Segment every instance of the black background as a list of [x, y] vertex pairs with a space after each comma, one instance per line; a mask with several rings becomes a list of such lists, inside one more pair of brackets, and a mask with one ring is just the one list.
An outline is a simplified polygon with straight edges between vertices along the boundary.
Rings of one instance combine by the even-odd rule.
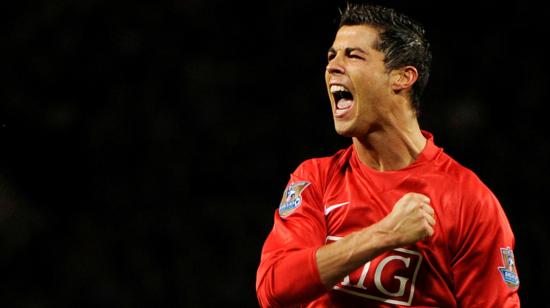
[[[296, 1], [247, 2], [198, 0], [142, 2], [89, 0], [75, 1], [41, 1], [3, 3], [0, 111], [0, 306], [4, 307], [149, 307], [256, 306], [255, 273], [263, 244], [290, 173], [306, 158], [330, 155], [350, 141], [335, 134], [323, 79], [326, 56], [336, 29], [337, 11], [344, 2]], [[549, 230], [545, 214], [550, 145], [547, 136], [548, 69], [547, 50], [542, 47], [548, 36], [548, 12], [527, 2], [475, 1], [436, 2], [418, 1], [376, 1], [402, 10], [425, 25], [434, 53], [432, 75], [422, 103], [421, 127], [434, 133], [436, 143], [464, 165], [475, 171], [500, 199], [516, 236], [516, 257], [521, 281], [520, 296], [525, 307], [537, 307], [543, 300], [549, 269]]]

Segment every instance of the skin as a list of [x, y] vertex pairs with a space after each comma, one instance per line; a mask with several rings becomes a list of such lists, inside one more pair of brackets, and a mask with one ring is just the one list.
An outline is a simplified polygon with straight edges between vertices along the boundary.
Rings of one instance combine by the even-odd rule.
[[[384, 53], [375, 49], [379, 31], [368, 25], [342, 26], [337, 33], [332, 46], [329, 50], [325, 78], [333, 113], [335, 128], [340, 135], [351, 137], [360, 161], [371, 168], [381, 171], [402, 169], [413, 162], [425, 146], [426, 140], [422, 134], [410, 98], [411, 87], [419, 76], [416, 68], [409, 66], [393, 70], [387, 70], [384, 63]], [[385, 251], [415, 243], [433, 234], [435, 221], [429, 198], [421, 194], [410, 192], [401, 197], [395, 204], [391, 213], [379, 222], [361, 230], [350, 234], [338, 241], [319, 248], [316, 255], [319, 272], [325, 287], [330, 288], [354, 270]], [[349, 108], [338, 108], [330, 89], [334, 84], [346, 87], [353, 94], [353, 101]]]

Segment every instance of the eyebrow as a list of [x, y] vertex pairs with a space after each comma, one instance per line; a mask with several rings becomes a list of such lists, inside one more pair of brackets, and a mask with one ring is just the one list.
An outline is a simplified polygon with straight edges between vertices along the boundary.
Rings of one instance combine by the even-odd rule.
[[[349, 47], [344, 49], [346, 54], [348, 54], [354, 51], [358, 51], [364, 54], [368, 54], [368, 52], [358, 47]], [[336, 49], [334, 47], [330, 47], [327, 52], [328, 53], [336, 53]]]

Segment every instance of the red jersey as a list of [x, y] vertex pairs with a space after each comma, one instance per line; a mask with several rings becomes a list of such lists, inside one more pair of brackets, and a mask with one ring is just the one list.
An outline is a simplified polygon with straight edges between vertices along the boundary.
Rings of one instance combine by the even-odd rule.
[[[432, 307], [520, 307], [517, 291], [519, 284], [513, 253], [514, 237], [507, 218], [497, 199], [473, 172], [460, 165], [435, 145], [431, 134], [423, 132], [428, 139], [427, 144], [414, 163], [401, 170], [380, 172], [361, 163], [353, 146], [338, 152], [333, 156], [308, 160], [302, 163], [291, 176], [279, 208], [275, 215], [273, 228], [264, 245], [256, 281], [257, 295], [261, 306], [346, 307], [392, 307], [399, 306]], [[391, 212], [395, 203], [405, 194], [411, 192], [421, 193], [429, 197], [435, 213], [436, 224], [433, 235], [415, 244], [385, 252], [358, 268], [331, 289], [327, 289], [321, 282], [316, 262], [316, 250], [322, 246], [380, 221]]]

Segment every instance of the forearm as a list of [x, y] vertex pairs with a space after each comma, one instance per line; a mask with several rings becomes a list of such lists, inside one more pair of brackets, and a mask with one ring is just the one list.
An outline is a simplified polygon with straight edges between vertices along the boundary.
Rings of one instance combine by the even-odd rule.
[[378, 223], [369, 227], [350, 234], [335, 242], [324, 246], [318, 249], [316, 255], [317, 265], [321, 281], [327, 288], [331, 288], [348, 274], [367, 262], [371, 260], [381, 253], [395, 247], [396, 240], [393, 239], [392, 234], [384, 230]]
[[270, 265], [266, 266], [265, 270], [259, 273], [257, 288], [257, 294], [261, 307], [291, 306], [312, 301], [330, 289], [345, 276], [382, 252], [392, 248], [389, 234], [377, 224], [360, 231], [352, 233], [338, 241], [321, 247], [317, 249], [311, 248], [291, 252]]
[[259, 302], [261, 307], [285, 307], [298, 305], [302, 303], [309, 302], [320, 296], [327, 291], [324, 285], [320, 280], [315, 259], [315, 254], [316, 248], [313, 247], [288, 253], [282, 258], [264, 268], [260, 267], [256, 288]]

